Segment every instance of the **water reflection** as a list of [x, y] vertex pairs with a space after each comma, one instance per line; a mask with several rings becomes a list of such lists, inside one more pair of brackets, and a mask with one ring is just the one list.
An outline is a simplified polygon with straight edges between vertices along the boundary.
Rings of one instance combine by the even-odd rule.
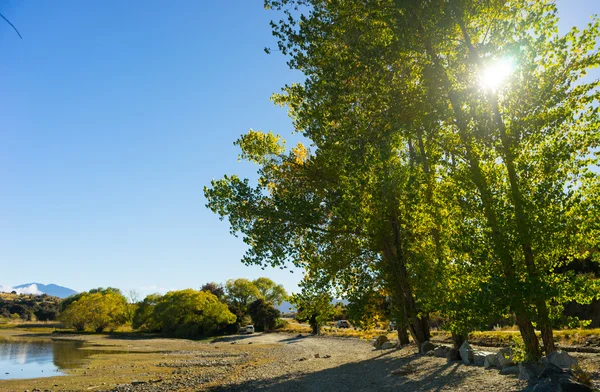
[[70, 341], [41, 341], [20, 340], [6, 341], [0, 340], [0, 380], [18, 378], [32, 378], [53, 376], [65, 374], [61, 370], [74, 368], [82, 365], [87, 357], [91, 355], [101, 353], [98, 351], [89, 351], [80, 349], [84, 345], [80, 342]]

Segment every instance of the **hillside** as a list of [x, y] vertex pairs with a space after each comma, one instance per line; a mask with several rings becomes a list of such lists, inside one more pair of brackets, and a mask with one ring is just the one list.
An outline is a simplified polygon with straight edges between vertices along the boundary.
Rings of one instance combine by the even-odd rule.
[[25, 294], [16, 294], [0, 293], [0, 317], [13, 319], [45, 321], [51, 321], [56, 319], [59, 312], [61, 299], [57, 297], [44, 294], [43, 295]]

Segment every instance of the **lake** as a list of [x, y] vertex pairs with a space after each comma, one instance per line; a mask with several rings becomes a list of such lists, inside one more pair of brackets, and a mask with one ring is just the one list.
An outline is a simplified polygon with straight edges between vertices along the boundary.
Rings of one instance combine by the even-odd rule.
[[92, 351], [82, 350], [83, 343], [71, 341], [19, 340], [0, 340], [0, 380], [26, 378], [51, 377], [49, 376], [63, 375], [65, 369], [78, 367], [85, 363], [85, 358], [90, 355], [98, 353], [98, 351]]

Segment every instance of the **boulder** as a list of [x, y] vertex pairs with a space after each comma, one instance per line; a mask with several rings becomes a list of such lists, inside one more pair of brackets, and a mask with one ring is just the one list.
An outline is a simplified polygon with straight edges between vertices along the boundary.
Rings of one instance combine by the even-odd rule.
[[475, 350], [473, 353], [473, 364], [476, 366], [485, 366], [485, 361], [486, 357], [495, 355], [495, 354], [488, 352]]
[[501, 369], [507, 366], [514, 366], [512, 349], [509, 347], [505, 348], [501, 348], [497, 354], [497, 358], [498, 366]]
[[396, 348], [397, 344], [395, 342], [391, 341], [386, 341], [381, 345], [381, 349], [391, 349]]
[[576, 381], [571, 378], [564, 378], [559, 381], [559, 391], [564, 392], [593, 392], [594, 390], [590, 387]]
[[530, 384], [535, 382], [538, 380], [544, 369], [544, 365], [540, 363], [536, 362], [521, 362], [518, 364], [519, 370], [519, 380], [528, 381]]
[[497, 355], [496, 353], [492, 353], [487, 355], [484, 360], [484, 365], [485, 369], [495, 368], [499, 368]]
[[543, 370], [536, 379], [529, 378], [529, 386], [523, 391], [528, 392], [553, 392], [557, 391], [562, 392], [592, 392], [593, 389], [575, 380], [573, 373], [570, 369], [564, 369], [550, 363], [542, 361], [538, 365]]
[[549, 379], [543, 379], [541, 380], [535, 384], [529, 386], [522, 391], [524, 392], [556, 392], [557, 388], [557, 386]]
[[428, 341], [426, 341], [421, 344], [420, 354], [425, 354], [429, 352], [434, 350], [436, 346], [432, 343]]
[[446, 358], [449, 350], [450, 350], [450, 347], [446, 346], [439, 346], [434, 349], [434, 356], [437, 357], [442, 358]]
[[570, 369], [578, 363], [577, 359], [573, 358], [566, 352], [561, 350], [557, 350], [543, 358], [544, 364], [549, 363], [562, 369]]
[[511, 365], [513, 366], [506, 366], [501, 369], [500, 372], [501, 375], [519, 375], [520, 373], [520, 371], [519, 366], [515, 365]]
[[454, 348], [450, 348], [447, 352], [446, 358], [448, 362], [460, 360], [461, 358], [459, 350], [458, 350]]
[[464, 364], [468, 365], [473, 364], [474, 360], [473, 358], [474, 352], [474, 351], [470, 345], [466, 340], [461, 346], [459, 349], [460, 356]]
[[381, 335], [374, 340], [373, 345], [376, 349], [380, 349], [385, 342], [389, 341], [389, 340], [386, 335]]

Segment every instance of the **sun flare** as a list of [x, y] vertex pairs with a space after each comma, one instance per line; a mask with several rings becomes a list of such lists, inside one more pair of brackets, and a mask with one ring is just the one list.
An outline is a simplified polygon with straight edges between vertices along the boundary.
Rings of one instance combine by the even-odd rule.
[[497, 91], [508, 78], [515, 68], [514, 60], [510, 58], [504, 58], [498, 60], [493, 63], [489, 64], [487, 68], [483, 72], [481, 76], [480, 83], [483, 88], [487, 90]]

